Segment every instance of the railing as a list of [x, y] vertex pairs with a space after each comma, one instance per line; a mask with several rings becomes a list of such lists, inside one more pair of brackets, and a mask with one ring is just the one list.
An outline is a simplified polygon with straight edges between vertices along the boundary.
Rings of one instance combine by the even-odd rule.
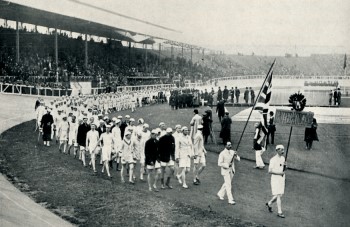
[[5, 84], [1, 83], [0, 84], [0, 93], [10, 94], [29, 95], [53, 96], [69, 96], [73, 90], [69, 89], [52, 88], [46, 87], [39, 87], [23, 85], [10, 84], [6, 83]]
[[[0, 83], [0, 93], [9, 94], [27, 95], [42, 96], [70, 96], [72, 93], [72, 89], [48, 88], [50, 87], [39, 87], [23, 85], [19, 85], [6, 83]], [[161, 89], [170, 89], [175, 87], [175, 84], [160, 84], [156, 85], [151, 85], [129, 86], [123, 86], [117, 87], [117, 92], [126, 92], [135, 91]], [[101, 87], [97, 88], [89, 88], [87, 92], [94, 95], [98, 94], [105, 93], [106, 89], [105, 87]]]

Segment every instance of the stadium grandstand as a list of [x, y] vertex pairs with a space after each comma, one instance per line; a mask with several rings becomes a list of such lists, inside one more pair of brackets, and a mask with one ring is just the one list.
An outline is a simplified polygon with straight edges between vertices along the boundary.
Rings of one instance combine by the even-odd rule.
[[344, 76], [342, 64], [343, 55], [313, 55], [306, 57], [288, 54], [282, 57], [247, 55], [240, 54], [232, 55], [158, 37], [117, 28], [90, 21], [58, 14], [6, 1], [0, 1], [1, 6], [0, 13], [0, 82], [55, 88], [70, 88], [72, 82], [91, 82], [91, 87], [114, 87], [130, 85], [169, 84], [176, 82], [178, 86], [184, 85], [185, 81], [194, 83], [199, 81], [203, 82], [224, 77], [251, 75], [263, 75], [271, 62], [276, 58], [275, 75], [290, 76]]

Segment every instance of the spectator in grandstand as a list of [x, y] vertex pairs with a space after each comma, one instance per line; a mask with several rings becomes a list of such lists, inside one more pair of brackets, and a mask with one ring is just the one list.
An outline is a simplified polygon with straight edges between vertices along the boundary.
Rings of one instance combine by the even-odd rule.
[[236, 103], [239, 103], [240, 90], [236, 87], [235, 86], [235, 91]]
[[250, 88], [250, 93], [251, 99], [251, 103], [254, 104], [255, 98], [255, 93], [253, 89], [252, 88], [251, 86]]
[[306, 149], [308, 150], [312, 150], [313, 141], [317, 141], [319, 140], [318, 138], [317, 131], [316, 131], [318, 126], [317, 121], [314, 117], [311, 125], [305, 128], [305, 131], [304, 140], [306, 143]]
[[244, 99], [246, 104], [248, 104], [249, 98], [249, 91], [247, 86], [246, 89], [244, 93]]
[[229, 94], [229, 92], [227, 88], [227, 87], [226, 85], [223, 91], [223, 98], [225, 101], [226, 102], [227, 102]]
[[232, 121], [229, 115], [229, 112], [226, 111], [223, 120], [221, 121], [221, 125], [220, 138], [222, 138], [223, 142], [223, 144], [226, 144], [227, 142], [231, 142], [231, 127]]

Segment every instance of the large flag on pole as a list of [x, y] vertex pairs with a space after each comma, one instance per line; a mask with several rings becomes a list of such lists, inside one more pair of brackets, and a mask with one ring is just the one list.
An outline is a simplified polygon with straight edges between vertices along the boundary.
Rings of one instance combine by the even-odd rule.
[[263, 134], [262, 137], [265, 135], [267, 135], [267, 117], [271, 95], [272, 81], [273, 69], [275, 62], [275, 60], [274, 60], [267, 75], [267, 80], [266, 78], [265, 82], [262, 87], [262, 90], [259, 96], [256, 104], [254, 108], [254, 110], [257, 110], [262, 114], [261, 119], [262, 130], [261, 130]]

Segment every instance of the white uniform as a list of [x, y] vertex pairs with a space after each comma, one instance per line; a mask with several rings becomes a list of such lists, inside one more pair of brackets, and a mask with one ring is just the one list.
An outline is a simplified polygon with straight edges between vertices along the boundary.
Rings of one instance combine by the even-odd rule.
[[[93, 152], [93, 149], [98, 146], [99, 135], [98, 131], [94, 130], [95, 131], [90, 130], [90, 132], [89, 130], [86, 137], [88, 142], [86, 145], [87, 146], [90, 153], [91, 155]], [[94, 153], [97, 153], [96, 150]]]
[[194, 154], [193, 153], [193, 148], [192, 141], [189, 135], [183, 135], [179, 137], [177, 141], [175, 141], [176, 145], [175, 154], [175, 159], [179, 159], [179, 167], [185, 167], [189, 168], [191, 164], [191, 158]]
[[194, 153], [195, 157], [197, 154], [197, 158], [194, 159], [194, 163], [197, 164], [199, 163], [203, 165], [204, 167], [206, 164], [205, 149], [204, 145], [204, 141], [203, 136], [201, 131], [197, 131], [197, 132], [194, 137], [194, 141], [193, 145], [194, 149]]
[[67, 141], [68, 139], [69, 123], [67, 121], [63, 121], [59, 124], [58, 129], [60, 135], [59, 136], [59, 140], [62, 141]]
[[123, 141], [121, 148], [121, 158], [122, 164], [131, 163], [136, 163], [136, 161], [134, 159], [134, 154], [132, 146], [132, 144], [131, 140], [126, 140], [128, 139], [124, 138]]
[[[271, 176], [271, 185], [272, 195], [282, 195], [284, 194], [285, 186], [285, 175], [282, 176], [273, 174]], [[283, 172], [284, 165], [285, 161], [285, 157], [283, 156], [279, 156], [277, 153], [275, 156], [270, 159], [269, 170], [269, 171], [282, 172]]]
[[[234, 150], [228, 150], [225, 148], [220, 154], [218, 160], [218, 164], [221, 168], [221, 175], [222, 175], [224, 179], [224, 183], [218, 193], [218, 197], [223, 198], [227, 193], [228, 200], [229, 202], [233, 201], [233, 197], [231, 189], [232, 188], [232, 184], [231, 184], [233, 176], [235, 172], [235, 168], [233, 159], [235, 152]], [[236, 160], [240, 160], [239, 156], [234, 157]]]
[[202, 124], [202, 117], [197, 114], [195, 114], [192, 119], [190, 123], [191, 127], [190, 135], [193, 140], [194, 138], [194, 137], [197, 132], [197, 130], [198, 126]]
[[69, 134], [68, 138], [69, 138], [68, 144], [71, 145], [78, 146], [77, 141], [77, 134], [78, 128], [79, 126], [77, 122], [70, 122], [69, 125]]
[[112, 133], [114, 141], [114, 148], [115, 152], [119, 152], [122, 144], [121, 133], [120, 127], [116, 126], [112, 129]]
[[111, 155], [113, 146], [113, 137], [112, 133], [108, 133], [106, 132], [101, 134], [101, 140], [103, 141], [102, 154], [102, 161], [109, 161], [111, 159]]

